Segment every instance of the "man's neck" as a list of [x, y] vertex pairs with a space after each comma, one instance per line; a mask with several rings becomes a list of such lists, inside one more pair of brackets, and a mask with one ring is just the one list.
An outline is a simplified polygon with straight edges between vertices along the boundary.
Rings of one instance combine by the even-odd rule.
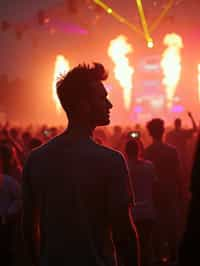
[[92, 127], [85, 124], [79, 123], [69, 122], [67, 130], [67, 134], [78, 138], [87, 137], [85, 138], [89, 137], [88, 138], [92, 137], [93, 132], [94, 128], [92, 128]]

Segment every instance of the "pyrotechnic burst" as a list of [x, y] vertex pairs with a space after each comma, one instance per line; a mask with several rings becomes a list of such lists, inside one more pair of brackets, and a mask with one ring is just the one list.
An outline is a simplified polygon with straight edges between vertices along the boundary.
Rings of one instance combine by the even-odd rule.
[[52, 86], [52, 94], [54, 102], [55, 102], [57, 111], [60, 112], [61, 108], [61, 105], [57, 96], [56, 91], [56, 84], [60, 76], [67, 73], [68, 72], [70, 68], [68, 60], [67, 61], [63, 55], [57, 55], [55, 62], [54, 75]]
[[111, 40], [108, 50], [108, 54], [112, 59], [115, 65], [114, 71], [115, 77], [119, 82], [122, 88], [123, 88], [124, 104], [126, 109], [129, 109], [131, 104], [132, 88], [132, 76], [134, 72], [134, 68], [129, 65], [129, 61], [127, 57], [126, 56], [127, 54], [133, 51], [132, 46], [126, 41], [126, 37], [122, 35], [120, 35], [115, 39]]
[[169, 107], [171, 106], [179, 80], [180, 80], [181, 70], [181, 54], [180, 52], [183, 47], [183, 42], [181, 36], [178, 35], [174, 33], [170, 33], [172, 34], [167, 34], [164, 38], [163, 42], [167, 47], [162, 55], [161, 63], [161, 67], [163, 70], [164, 75], [163, 82], [166, 88], [166, 95], [168, 106]]

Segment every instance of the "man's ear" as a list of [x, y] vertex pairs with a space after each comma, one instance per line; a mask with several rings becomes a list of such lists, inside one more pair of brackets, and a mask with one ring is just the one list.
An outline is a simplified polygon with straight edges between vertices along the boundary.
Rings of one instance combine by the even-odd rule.
[[81, 112], [79, 113], [82, 114], [80, 113], [87, 115], [87, 114], [89, 115], [91, 111], [91, 107], [89, 101], [85, 99], [83, 100], [81, 100], [77, 106], [77, 111]]

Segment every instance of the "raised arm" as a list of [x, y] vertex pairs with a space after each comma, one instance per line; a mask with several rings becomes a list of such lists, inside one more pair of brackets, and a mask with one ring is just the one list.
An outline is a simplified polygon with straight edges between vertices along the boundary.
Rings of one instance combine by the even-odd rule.
[[197, 125], [195, 121], [191, 112], [188, 112], [188, 115], [191, 120], [193, 128], [193, 131], [197, 131]]

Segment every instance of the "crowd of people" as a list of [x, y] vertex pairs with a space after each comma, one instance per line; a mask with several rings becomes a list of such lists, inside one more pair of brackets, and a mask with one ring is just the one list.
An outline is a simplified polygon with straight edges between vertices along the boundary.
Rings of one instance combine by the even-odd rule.
[[[82, 262], [87, 265], [111, 265], [138, 266], [171, 265], [178, 262], [179, 247], [185, 248], [181, 243], [185, 231], [190, 198], [190, 180], [198, 134], [198, 129], [191, 113], [187, 113], [191, 123], [191, 127], [183, 129], [180, 118], [175, 119], [174, 125], [166, 126], [163, 118], [154, 118], [145, 125], [135, 124], [124, 127], [118, 125], [109, 127], [109, 112], [112, 107], [102, 82], [106, 77], [106, 73], [102, 65], [96, 64], [92, 67], [82, 65], [72, 70], [58, 85], [57, 92], [62, 105], [68, 116], [68, 127], [51, 127], [47, 125], [37, 126], [31, 125], [25, 128], [8, 123], [0, 125], [0, 255], [1, 261], [5, 261], [5, 265], [71, 265], [78, 265]], [[77, 108], [77, 96], [81, 99]], [[80, 92], [76, 90], [78, 86], [83, 88]]]

